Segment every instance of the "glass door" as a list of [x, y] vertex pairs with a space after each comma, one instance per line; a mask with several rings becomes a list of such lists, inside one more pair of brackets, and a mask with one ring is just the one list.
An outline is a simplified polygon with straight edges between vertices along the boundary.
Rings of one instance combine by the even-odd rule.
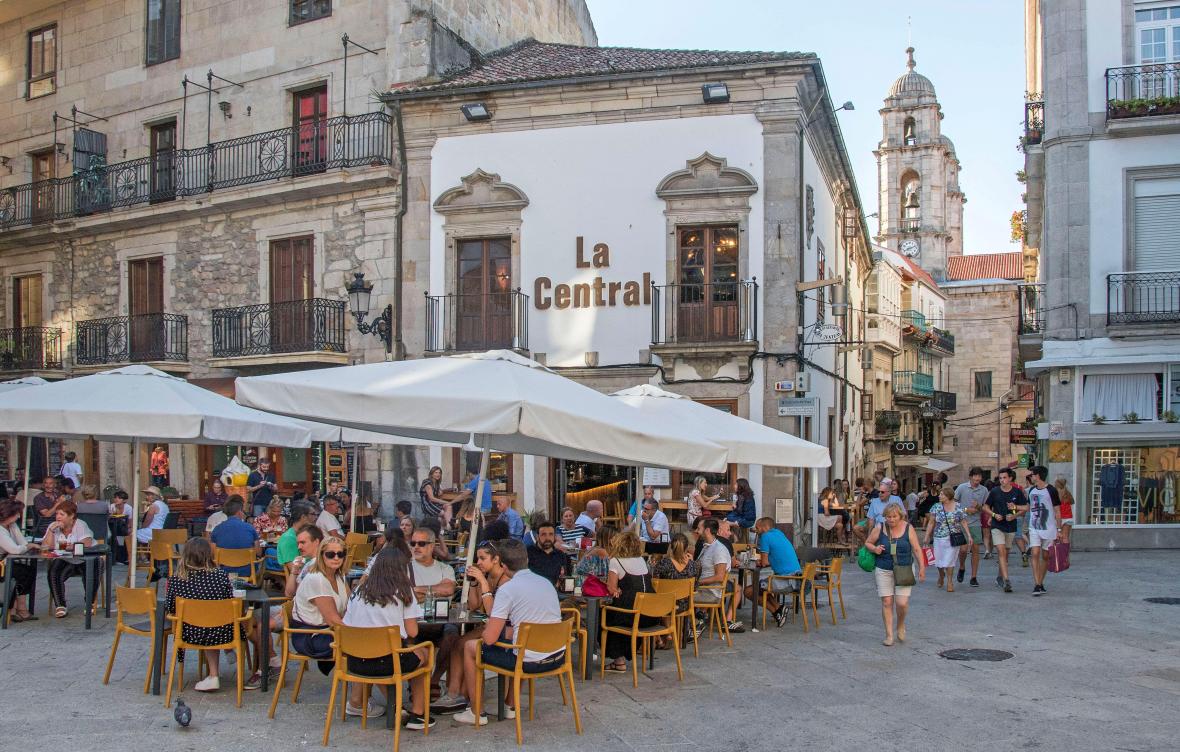
[[458, 288], [456, 300], [456, 348], [462, 350], [479, 350], [510, 347], [512, 340], [512, 288], [509, 238], [460, 240], [458, 255]]
[[175, 165], [174, 161], [176, 144], [176, 121], [165, 123], [150, 127], [150, 202], [155, 203], [173, 200], [175, 196]]
[[272, 241], [270, 247], [270, 331], [272, 352], [292, 352], [310, 349], [313, 331], [312, 310], [310, 301], [313, 297], [313, 238], [308, 236]]
[[327, 88], [326, 84], [314, 88], [296, 92], [293, 99], [294, 108], [293, 121], [295, 146], [294, 173], [299, 176], [326, 170], [327, 150], [326, 125], [327, 113]]
[[677, 298], [677, 336], [680, 341], [724, 341], [738, 339], [739, 332], [738, 230], [736, 226], [683, 228], [679, 229], [679, 268]]
[[163, 270], [163, 257], [132, 260], [129, 264], [129, 299], [128, 344], [130, 361], [135, 362], [165, 360], [167, 352], [164, 321]]

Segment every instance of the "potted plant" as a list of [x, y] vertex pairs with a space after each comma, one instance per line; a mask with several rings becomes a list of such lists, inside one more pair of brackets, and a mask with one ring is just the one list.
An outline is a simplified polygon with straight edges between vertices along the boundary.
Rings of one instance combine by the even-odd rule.
[[1101, 416], [1096, 413], [1092, 413], [1091, 420], [1094, 425], [1102, 425], [1106, 423], [1106, 420], [1104, 416]]
[[1175, 411], [1167, 410], [1162, 415], [1163, 420], [1167, 423], [1175, 423], [1180, 422], [1180, 418]]
[[1140, 423], [1140, 417], [1134, 412], [1129, 412], [1131, 413], [1124, 414], [1123, 417], [1124, 422], [1131, 424], [1136, 424]]

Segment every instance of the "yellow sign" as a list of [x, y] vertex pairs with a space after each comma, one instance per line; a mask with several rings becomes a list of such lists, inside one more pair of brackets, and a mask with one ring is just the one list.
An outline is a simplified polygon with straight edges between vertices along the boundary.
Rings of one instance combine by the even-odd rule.
[[1049, 440], [1049, 462], [1054, 463], [1065, 463], [1072, 462], [1073, 458], [1073, 442], [1068, 440]]

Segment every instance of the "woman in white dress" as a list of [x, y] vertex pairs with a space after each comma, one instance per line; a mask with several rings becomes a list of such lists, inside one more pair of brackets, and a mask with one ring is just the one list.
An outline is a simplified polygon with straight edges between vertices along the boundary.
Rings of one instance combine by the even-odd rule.
[[938, 504], [931, 508], [925, 533], [924, 543], [929, 544], [933, 536], [935, 559], [935, 565], [939, 571], [939, 588], [945, 583], [948, 592], [954, 592], [953, 571], [958, 564], [958, 557], [961, 546], [953, 545], [951, 538], [953, 533], [962, 532], [967, 542], [971, 540], [966, 513], [955, 501], [953, 488], [947, 487], [942, 490]]

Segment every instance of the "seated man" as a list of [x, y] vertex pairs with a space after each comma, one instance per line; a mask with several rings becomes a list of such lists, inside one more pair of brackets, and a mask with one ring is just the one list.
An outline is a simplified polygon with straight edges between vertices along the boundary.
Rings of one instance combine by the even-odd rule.
[[[413, 557], [412, 565], [415, 597], [418, 603], [424, 604], [429, 597], [450, 601], [456, 592], [456, 575], [452, 566], [433, 557], [437, 537], [433, 530], [423, 527], [412, 532], [410, 543]], [[431, 677], [431, 698], [439, 693], [441, 679], [449, 664], [451, 652], [460, 635], [457, 625], [427, 623], [434, 615], [426, 612], [424, 620], [419, 623], [419, 640], [428, 640], [436, 645], [435, 667]], [[438, 703], [449, 706], [463, 703], [462, 698], [448, 692], [446, 696], [439, 698]], [[457, 680], [453, 689], [460, 691]]]
[[[769, 517], [763, 517], [756, 522], [755, 528], [758, 538], [759, 564], [762, 568], [759, 574], [762, 591], [766, 591], [770, 582], [770, 575], [787, 576], [800, 574], [801, 570], [799, 559], [793, 546], [782, 531], [776, 528], [773, 519]], [[777, 596], [792, 590], [792, 583], [775, 580], [770, 590], [775, 606], [770, 609], [780, 627], [784, 624], [788, 615], [788, 611], [779, 600]], [[747, 598], [755, 598], [752, 585], [745, 588]]]
[[555, 525], [547, 520], [540, 521], [535, 530], [537, 542], [535, 546], [528, 546], [528, 569], [544, 578], [556, 586], [561, 578], [572, 572], [568, 555], [557, 547], [557, 537]]
[[[227, 501], [223, 508], [228, 518], [214, 529], [210, 537], [211, 542], [219, 549], [248, 549], [255, 552], [258, 539], [258, 534], [254, 526], [246, 522], [242, 499], [235, 495]], [[221, 567], [228, 573], [246, 577], [250, 576], [252, 570], [248, 565], [239, 567]]]
[[[527, 553], [521, 541], [509, 539], [496, 542], [479, 561], [479, 565], [468, 570], [478, 590], [480, 599], [491, 603], [488, 620], [480, 640], [465, 643], [462, 669], [464, 696], [473, 698], [476, 684], [481, 679], [476, 669], [476, 651], [480, 650], [483, 663], [511, 670], [516, 666], [516, 650], [494, 645], [499, 641], [511, 642], [516, 636], [514, 626], [528, 623], [551, 624], [560, 622], [562, 617], [557, 592], [547, 580], [527, 569]], [[526, 651], [523, 666], [525, 673], [538, 673], [554, 669], [565, 659], [565, 649], [559, 649], [549, 653]], [[476, 718], [472, 709], [468, 708], [454, 717], [460, 723], [485, 725], [489, 722], [485, 713]], [[518, 702], [509, 688], [506, 699], [509, 718], [515, 718]], [[495, 582], [505, 576], [510, 577], [493, 592], [489, 581]]]
[[626, 525], [631, 525], [642, 510], [643, 506], [646, 501], [656, 499], [654, 487], [650, 486], [644, 486], [642, 498], [635, 500], [629, 508], [626, 517]]
[[511, 498], [506, 496], [502, 496], [495, 500], [495, 505], [499, 514], [498, 520], [502, 520], [508, 525], [510, 537], [520, 542], [525, 535], [525, 524], [519, 513], [513, 508]]
[[288, 530], [281, 534], [276, 544], [276, 559], [279, 565], [285, 568], [288, 578], [292, 575], [290, 565], [301, 553], [298, 546], [297, 537], [300, 531], [309, 526], [314, 525], [316, 512], [310, 504], [299, 503], [292, 505], [290, 512], [290, 522]]
[[659, 509], [659, 502], [654, 498], [644, 498], [643, 503], [643, 508], [639, 518], [639, 539], [645, 543], [658, 543], [670, 540], [670, 523], [665, 513]]
[[329, 496], [324, 499], [323, 508], [316, 520], [316, 525], [322, 530], [326, 537], [330, 536], [342, 540], [346, 537], [338, 518], [341, 511], [340, 500], [335, 496]]
[[[695, 603], [718, 603], [721, 599], [721, 589], [727, 594], [734, 593], [734, 586], [729, 577], [729, 572], [732, 566], [732, 558], [730, 552], [718, 537], [720, 522], [715, 518], [707, 517], [699, 524], [702, 546], [697, 562], [700, 573], [695, 599]], [[729, 631], [737, 633], [744, 632], [744, 627], [740, 622], [726, 614]], [[731, 610], [735, 608], [734, 604], [735, 598], [730, 598]], [[703, 625], [698, 621], [697, 629], [702, 629]]]
[[575, 526], [580, 527], [587, 531], [587, 537], [594, 537], [603, 524], [602, 519], [604, 510], [603, 503], [599, 500], [591, 500], [587, 502], [585, 509], [576, 519]]

